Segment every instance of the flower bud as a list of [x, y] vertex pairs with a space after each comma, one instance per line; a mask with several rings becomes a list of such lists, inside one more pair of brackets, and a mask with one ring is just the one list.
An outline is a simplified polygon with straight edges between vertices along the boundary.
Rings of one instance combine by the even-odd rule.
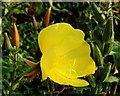
[[15, 46], [19, 47], [20, 43], [19, 39], [19, 35], [18, 30], [15, 23], [14, 22], [14, 26], [12, 34], [12, 44]]
[[93, 32], [93, 38], [98, 44], [101, 43], [102, 43], [102, 29], [101, 31], [100, 27], [95, 27], [95, 30]]
[[33, 20], [34, 28], [37, 30], [38, 29], [38, 25], [36, 20], [34, 16], [33, 15]]
[[102, 54], [99, 48], [96, 44], [91, 43], [92, 51], [93, 59], [95, 62], [97, 66], [99, 66], [103, 65], [103, 59]]
[[10, 48], [11, 50], [12, 46], [9, 38], [7, 33], [4, 33], [5, 37], [5, 48], [9, 50]]
[[109, 18], [108, 19], [105, 26], [103, 34], [103, 41], [107, 43], [108, 43], [114, 40], [114, 36], [113, 25], [113, 18], [111, 17]]
[[103, 44], [102, 35], [102, 31], [100, 27], [99, 26], [95, 27], [95, 28], [93, 32], [93, 38], [94, 40], [97, 44], [102, 54], [103, 54], [103, 49], [104, 51]]
[[45, 27], [49, 25], [50, 19], [51, 7], [50, 7], [46, 13], [43, 19], [43, 24]]
[[113, 42], [105, 44], [104, 49], [104, 56], [107, 56], [112, 50]]

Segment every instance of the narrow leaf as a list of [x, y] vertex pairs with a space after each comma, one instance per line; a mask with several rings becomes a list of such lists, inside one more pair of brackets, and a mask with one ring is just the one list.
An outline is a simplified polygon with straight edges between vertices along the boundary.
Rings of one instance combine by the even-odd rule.
[[115, 76], [110, 76], [103, 82], [110, 82], [108, 83], [117, 82], [120, 80]]

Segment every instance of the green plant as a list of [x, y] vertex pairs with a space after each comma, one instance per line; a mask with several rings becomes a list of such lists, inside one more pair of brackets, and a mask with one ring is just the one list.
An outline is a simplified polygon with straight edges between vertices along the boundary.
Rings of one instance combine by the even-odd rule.
[[[27, 66], [32, 64], [26, 64], [26, 59], [32, 61], [34, 65], [39, 63], [41, 56], [42, 55], [38, 45], [38, 35], [39, 31], [43, 29], [46, 26], [43, 26], [43, 21], [45, 14], [51, 5], [47, 2], [13, 2], [9, 3], [5, 2], [2, 2], [2, 45], [2, 96], [20, 96], [25, 95], [40, 96], [45, 96], [49, 95], [53, 96], [60, 95], [64, 96], [73, 94], [82, 95], [87, 95], [91, 96], [96, 95], [120, 95], [119, 89], [120, 85], [119, 81], [120, 77], [120, 50], [119, 52], [120, 46], [120, 32], [119, 34], [120, 19], [119, 8], [120, 4], [119, 2], [115, 3], [103, 2], [94, 3], [82, 2], [71, 2], [67, 3], [59, 2], [53, 2], [53, 6], [51, 7], [51, 11], [49, 19], [49, 25], [57, 23], [64, 22], [68, 23], [75, 28], [82, 29], [85, 34], [85, 40], [90, 44], [91, 48], [91, 56], [95, 62], [97, 67], [95, 74], [90, 75], [85, 77], [88, 83], [89, 81], [89, 85], [85, 87], [77, 87], [61, 85], [55, 83], [49, 79], [42, 81], [42, 74], [40, 70], [34, 79], [35, 74], [29, 74], [29, 72], [33, 71], [34, 67]], [[17, 27], [20, 38], [20, 46], [18, 47], [11, 44], [12, 39], [12, 35], [14, 24], [15, 22]], [[32, 76], [30, 81], [28, 76]]]

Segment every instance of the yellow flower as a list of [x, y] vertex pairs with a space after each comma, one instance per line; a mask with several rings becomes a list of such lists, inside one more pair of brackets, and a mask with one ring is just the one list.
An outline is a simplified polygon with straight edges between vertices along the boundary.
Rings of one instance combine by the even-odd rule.
[[82, 77], [87, 75], [94, 74], [96, 68], [95, 63], [90, 56], [90, 47], [88, 43], [84, 40], [84, 32], [78, 29], [74, 29], [70, 24], [66, 23], [58, 23], [49, 26], [45, 28], [39, 33], [38, 40], [39, 46], [42, 53], [43, 54], [40, 61], [40, 65], [42, 72], [42, 78], [44, 81], [48, 77], [55, 82], [59, 84], [66, 85], [71, 85], [76, 87], [85, 86], [89, 85], [90, 84], [86, 81], [82, 79], [79, 79], [79, 77]]

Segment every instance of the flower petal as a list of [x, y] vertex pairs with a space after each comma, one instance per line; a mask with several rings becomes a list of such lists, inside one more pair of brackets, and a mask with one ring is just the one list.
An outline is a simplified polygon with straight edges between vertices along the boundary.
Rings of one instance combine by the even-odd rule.
[[66, 35], [68, 39], [69, 38], [75, 42], [75, 40], [71, 38], [70, 38], [73, 34], [73, 36], [76, 35], [76, 39], [79, 39], [77, 38], [78, 36], [80, 40], [79, 41], [84, 39], [84, 33], [80, 30], [74, 29], [70, 24], [66, 23], [56, 23], [58, 24], [54, 24], [49, 26], [42, 30], [41, 31], [38, 37], [38, 41], [39, 45], [40, 48], [42, 53], [43, 53], [47, 50], [53, 46], [57, 45], [63, 41], [66, 37]]
[[49, 77], [50, 79], [59, 84], [66, 85], [71, 85], [77, 87], [81, 87], [89, 85], [90, 84], [86, 81], [82, 79], [80, 79], [74, 78], [76, 79], [66, 77], [63, 75], [61, 73], [58, 69], [53, 68], [50, 72]]
[[[46, 79], [51, 69], [54, 68], [61, 70], [61, 71], [63, 74], [64, 75], [70, 77], [68, 78], [73, 78], [82, 77], [87, 75], [92, 74], [94, 73], [96, 69], [95, 64], [95, 62], [91, 59], [90, 54], [90, 48], [86, 41], [84, 41], [79, 47], [67, 52], [67, 53], [63, 55], [59, 55], [59, 52], [60, 54], [61, 50], [59, 50], [59, 45], [53, 48], [52, 48], [49, 50], [44, 54], [43, 55], [41, 59], [41, 66], [42, 74], [46, 74]], [[44, 78], [44, 75], [43, 76]]]
[[[65, 75], [72, 78], [77, 77], [81, 77], [91, 74], [95, 73], [96, 68], [95, 66], [95, 62], [91, 59], [90, 54], [90, 48], [86, 41], [84, 41], [79, 47], [74, 49], [59, 57], [59, 59], [57, 59], [54, 65], [54, 67], [59, 69], [60, 71], [61, 69], [64, 74]], [[60, 50], [57, 50], [56, 53], [59, 53]], [[57, 46], [58, 48], [60, 47], [58, 46]]]
[[84, 39], [84, 35], [82, 31], [75, 29], [77, 30], [71, 30], [71, 33], [69, 34], [64, 38], [63, 39], [60, 43], [56, 44], [56, 46], [54, 46], [56, 51], [57, 51], [57, 57], [59, 54], [59, 56], [63, 55], [72, 50], [80, 46], [81, 46], [81, 45], [84, 40], [83, 37]]
[[40, 66], [42, 71], [42, 78], [43, 80], [47, 79], [49, 73], [51, 69], [55, 63], [58, 57], [57, 56], [56, 49], [55, 51], [53, 47], [51, 50], [46, 52], [46, 53], [42, 55], [40, 62]]

